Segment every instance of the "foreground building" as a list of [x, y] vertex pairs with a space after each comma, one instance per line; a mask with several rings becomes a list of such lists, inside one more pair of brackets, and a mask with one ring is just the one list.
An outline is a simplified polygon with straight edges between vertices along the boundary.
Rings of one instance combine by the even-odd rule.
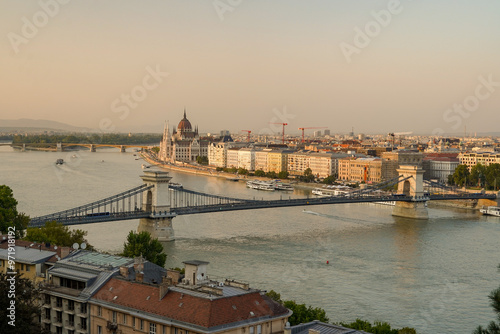
[[198, 261], [185, 261], [185, 278], [179, 281], [179, 276], [170, 270], [159, 284], [148, 284], [140, 280], [131, 280], [123, 275], [117, 275], [107, 282], [95, 295], [91, 300], [91, 332], [99, 334], [111, 332], [126, 334], [131, 333], [172, 334], [214, 333], [241, 334], [274, 334], [283, 333], [288, 318], [292, 313], [280, 304], [276, 303], [260, 291], [250, 288], [248, 284], [231, 280], [216, 281], [208, 279], [207, 272], [208, 262]]
[[385, 178], [382, 173], [383, 161], [379, 158], [358, 158], [348, 157], [339, 160], [339, 180], [362, 182], [369, 183], [378, 183], [384, 180]]
[[460, 153], [458, 156], [460, 164], [467, 165], [469, 171], [476, 165], [480, 163], [485, 166], [489, 166], [491, 164], [496, 163], [500, 163], [500, 152], [471, 152], [467, 153]]

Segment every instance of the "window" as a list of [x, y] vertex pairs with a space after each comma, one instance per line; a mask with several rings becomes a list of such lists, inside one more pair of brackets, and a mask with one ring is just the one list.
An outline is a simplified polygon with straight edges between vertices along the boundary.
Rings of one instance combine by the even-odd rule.
[[57, 311], [56, 314], [56, 318], [57, 322], [62, 322], [62, 313], [61, 311]]
[[123, 324], [126, 324], [127, 322], [127, 315], [125, 314], [123, 314]]
[[45, 311], [45, 319], [50, 319], [51, 312], [50, 308], [46, 308]]
[[98, 325], [97, 328], [97, 334], [102, 334], [102, 327]]
[[73, 311], [74, 309], [74, 302], [73, 300], [69, 300], [68, 303], [68, 310]]
[[75, 331], [73, 330], [68, 330], [68, 334], [75, 334]]
[[262, 330], [262, 326], [260, 325], [258, 325], [257, 328], [257, 334], [261, 334]]
[[71, 314], [69, 316], [69, 326], [74, 327], [74, 316], [75, 315]]
[[21, 271], [25, 270], [24, 269], [24, 264], [21, 263]]
[[252, 334], [254, 334], [254, 327], [250, 327], [249, 329], [249, 333]]
[[135, 328], [135, 317], [132, 317], [132, 327]]
[[87, 313], [87, 305], [86, 303], [82, 303], [80, 309], [81, 313]]
[[50, 331], [51, 329], [51, 324], [50, 323], [46, 323], [45, 325], [45, 329], [46, 331]]
[[117, 321], [117, 313], [118, 312], [114, 311], [112, 313], [112, 322], [116, 323]]
[[28, 265], [26, 265], [26, 271], [29, 272], [30, 270], [30, 266]]
[[49, 304], [51, 303], [51, 299], [50, 295], [46, 294], [45, 295], [45, 304]]
[[102, 310], [101, 306], [98, 306], [97, 309], [97, 314], [98, 316], [102, 316]]
[[143, 330], [144, 328], [144, 323], [143, 319], [140, 319], [140, 328], [138, 329]]
[[62, 307], [62, 299], [61, 297], [57, 297], [56, 300], [56, 307]]
[[87, 323], [85, 318], [80, 318], [80, 325], [81, 329], [86, 330], [87, 328]]
[[56, 327], [56, 334], [62, 334], [62, 327]]
[[149, 334], [156, 334], [156, 324], [154, 323], [150, 323], [150, 325]]

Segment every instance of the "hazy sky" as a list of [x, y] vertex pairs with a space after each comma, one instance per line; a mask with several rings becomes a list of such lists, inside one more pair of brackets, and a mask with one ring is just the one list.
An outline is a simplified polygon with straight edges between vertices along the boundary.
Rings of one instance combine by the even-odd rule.
[[393, 0], [387, 1], [369, 0], [274, 0], [135, 0], [78, 1], [58, 0], [0, 0], [0, 119], [32, 118], [56, 120], [74, 125], [104, 129], [161, 131], [165, 119], [177, 125], [186, 106], [189, 120], [203, 132], [222, 130], [264, 132], [271, 127], [269, 122], [288, 122], [287, 132], [298, 132], [297, 127], [326, 126], [334, 132], [348, 132], [353, 126], [355, 132], [374, 133], [412, 131], [427, 134], [439, 128], [446, 132], [480, 131], [500, 131], [500, 0]]

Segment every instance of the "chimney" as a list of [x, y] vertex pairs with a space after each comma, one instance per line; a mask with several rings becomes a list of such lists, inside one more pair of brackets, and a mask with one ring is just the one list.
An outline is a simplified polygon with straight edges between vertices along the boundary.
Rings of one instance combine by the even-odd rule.
[[168, 293], [169, 289], [169, 287], [172, 283], [172, 279], [169, 277], [164, 276], [162, 280], [162, 283], [160, 283], [159, 290], [159, 300], [162, 300], [164, 296]]
[[71, 248], [69, 247], [62, 247], [60, 248], [61, 252], [60, 258], [62, 259], [69, 255]]
[[171, 278], [172, 285], [177, 285], [180, 279], [181, 274], [180, 273], [180, 272], [175, 270], [169, 269], [167, 271], [167, 277]]
[[143, 272], [144, 265], [144, 261], [141, 254], [141, 256], [137, 257], [134, 258], [134, 270], [137, 272]]
[[129, 277], [128, 276], [128, 272], [129, 273], [128, 267], [124, 266], [121, 266], [120, 269], [120, 275], [125, 278]]
[[144, 277], [144, 273], [142, 272], [136, 272], [136, 280], [137, 282], [141, 282], [142, 284]]

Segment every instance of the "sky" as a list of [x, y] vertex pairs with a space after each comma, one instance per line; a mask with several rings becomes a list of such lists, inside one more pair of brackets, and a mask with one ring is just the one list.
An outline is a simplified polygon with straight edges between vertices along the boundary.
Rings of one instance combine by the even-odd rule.
[[444, 134], [451, 133], [500, 131], [500, 1], [496, 0], [369, 0], [274, 0], [135, 0], [78, 1], [62, 0], [0, 0], [0, 119], [48, 119], [108, 132], [125, 131], [162, 131], [165, 119], [173, 126], [180, 122], [185, 107], [189, 121], [203, 132], [250, 130], [255, 133], [279, 132], [282, 126], [269, 123], [288, 122], [287, 133], [299, 133], [298, 127], [327, 127], [333, 132], [375, 133], [404, 132]]

